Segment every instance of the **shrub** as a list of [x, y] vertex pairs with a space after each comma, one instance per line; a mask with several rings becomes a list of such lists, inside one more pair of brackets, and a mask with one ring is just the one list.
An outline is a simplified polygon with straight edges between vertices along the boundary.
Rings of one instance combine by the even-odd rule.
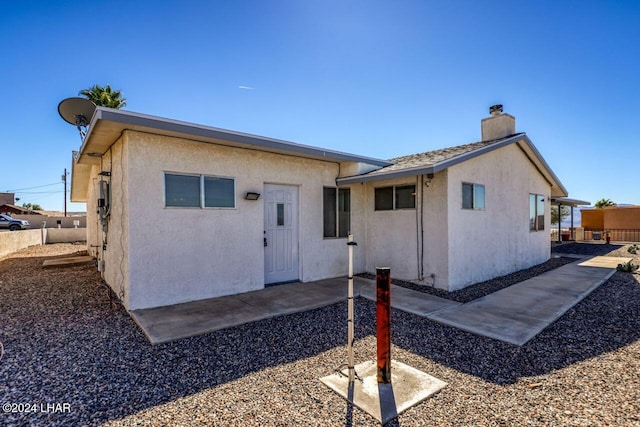
[[623, 272], [627, 272], [632, 273], [638, 270], [639, 266], [634, 264], [633, 265], [633, 261], [628, 261], [630, 262], [618, 264], [617, 269], [617, 271]]

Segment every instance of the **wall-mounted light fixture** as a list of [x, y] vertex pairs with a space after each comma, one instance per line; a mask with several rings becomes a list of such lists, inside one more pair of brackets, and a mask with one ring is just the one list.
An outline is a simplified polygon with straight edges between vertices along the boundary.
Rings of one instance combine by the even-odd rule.
[[107, 171], [102, 171], [97, 175], [104, 176], [111, 176], [111, 172]]
[[247, 192], [245, 195], [245, 200], [258, 200], [261, 194], [256, 192]]
[[431, 182], [434, 176], [434, 174], [430, 174], [432, 173], [428, 174], [427, 173], [426, 178], [425, 185], [426, 187], [430, 187]]

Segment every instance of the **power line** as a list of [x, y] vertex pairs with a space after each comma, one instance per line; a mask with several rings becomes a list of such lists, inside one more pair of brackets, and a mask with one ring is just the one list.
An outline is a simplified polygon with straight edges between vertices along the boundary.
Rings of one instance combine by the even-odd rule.
[[5, 192], [11, 193], [18, 192], [22, 190], [27, 190], [32, 189], [45, 187], [49, 186], [58, 185], [62, 183], [60, 182], [55, 183], [37, 186], [25, 188], [20, 189], [8, 190]]
[[54, 191], [42, 191], [36, 192], [24, 191], [16, 192], [16, 193], [21, 195], [24, 194], [53, 194], [62, 193], [65, 191], [63, 190], [58, 190]]

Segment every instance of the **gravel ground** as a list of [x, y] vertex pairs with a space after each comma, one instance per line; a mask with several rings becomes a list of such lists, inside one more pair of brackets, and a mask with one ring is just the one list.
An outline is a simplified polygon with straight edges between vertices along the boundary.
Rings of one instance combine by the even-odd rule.
[[604, 255], [615, 256], [630, 256], [626, 249], [631, 245], [611, 243], [612, 244], [600, 243], [596, 244], [575, 242], [573, 243], [567, 243], [559, 245], [552, 245], [552, 253], [578, 254], [581, 255], [595, 255], [600, 256]]
[[[5, 346], [0, 365], [0, 402], [20, 410], [20, 404], [36, 405], [37, 413], [0, 413], [0, 425], [52, 425], [165, 426], [169, 425], [268, 426], [375, 426], [374, 420], [327, 389], [319, 380], [346, 359], [346, 303], [245, 325], [152, 347], [122, 308], [112, 308], [92, 266], [45, 270], [40, 267], [44, 259], [77, 251], [72, 244], [30, 248], [0, 262], [0, 340]], [[640, 426], [640, 276], [619, 272], [522, 348], [477, 336], [400, 311], [393, 311], [393, 358], [450, 383], [440, 393], [412, 408], [388, 425], [417, 426], [451, 426], [474, 425], [497, 426]], [[375, 304], [359, 297], [356, 301], [356, 332], [355, 353], [357, 362], [375, 359]], [[69, 404], [66, 413], [47, 412], [46, 404]]]

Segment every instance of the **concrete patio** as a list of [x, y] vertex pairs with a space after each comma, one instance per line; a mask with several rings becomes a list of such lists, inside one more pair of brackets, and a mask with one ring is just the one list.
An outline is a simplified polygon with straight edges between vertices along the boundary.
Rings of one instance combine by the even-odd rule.
[[[347, 277], [342, 277], [306, 283], [297, 282], [270, 287], [260, 290], [241, 294], [191, 302], [170, 306], [130, 311], [131, 315], [152, 344], [158, 344], [260, 320], [310, 310], [345, 301], [347, 297]], [[422, 316], [426, 316], [442, 310], [460, 305], [459, 303], [397, 286], [392, 286], [392, 303], [395, 308]], [[354, 276], [354, 296], [360, 296], [375, 301], [375, 281]]]
[[[613, 275], [616, 265], [629, 258], [594, 257], [566, 265], [465, 304], [392, 285], [392, 307], [470, 332], [521, 346], [534, 337]], [[129, 312], [152, 344], [158, 344], [260, 320], [309, 310], [345, 301], [347, 294], [347, 278], [343, 277], [308, 283], [298, 282], [276, 286], [253, 292], [150, 309], [134, 310]], [[354, 277], [354, 296], [359, 296], [375, 301], [375, 281], [362, 278]]]

